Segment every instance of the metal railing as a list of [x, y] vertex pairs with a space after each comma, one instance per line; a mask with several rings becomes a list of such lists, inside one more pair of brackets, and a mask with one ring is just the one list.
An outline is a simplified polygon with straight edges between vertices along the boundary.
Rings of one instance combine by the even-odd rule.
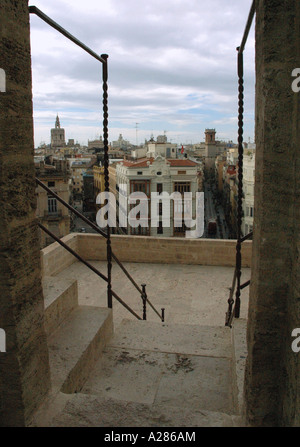
[[[91, 222], [84, 216], [69, 204], [62, 199], [42, 182], [38, 178], [35, 183], [47, 191], [50, 196], [54, 197], [71, 211], [102, 236], [106, 238], [107, 277], [104, 275], [69, 247], [65, 244], [43, 225], [38, 223], [39, 227], [63, 247], [76, 257], [79, 261], [83, 263], [107, 283], [107, 299], [108, 307], [112, 309], [112, 297], [116, 299], [130, 312], [137, 318], [141, 320], [142, 318], [137, 315], [112, 289], [112, 259], [116, 262], [140, 294], [143, 302], [143, 319], [146, 320], [146, 304], [149, 304], [162, 321], [164, 321], [164, 308], [161, 314], [158, 312], [147, 297], [145, 284], [140, 288], [123, 265], [114, 254], [111, 247], [111, 230], [108, 223], [106, 233], [96, 225]], [[103, 132], [104, 154], [104, 166], [105, 192], [109, 192], [109, 166], [108, 143], [108, 54], [103, 54], [100, 56], [93, 51], [54, 21], [35, 6], [29, 6], [29, 13], [36, 15], [53, 28], [55, 29], [89, 54], [102, 64], [103, 105]]]
[[[233, 308], [233, 306], [235, 302], [233, 298], [234, 293], [236, 288], [237, 276], [237, 267], [236, 265], [235, 269], [231, 288], [229, 289], [230, 291], [228, 302], [228, 310], [226, 313], [226, 318], [225, 325], [231, 327], [232, 321], [234, 317], [239, 318], [239, 313], [237, 316], [236, 311], [236, 304]], [[240, 297], [240, 291], [250, 285], [250, 279], [243, 284], [239, 284], [239, 295]], [[245, 241], [249, 239], [253, 236], [253, 232], [250, 232], [250, 233], [243, 237], [240, 241], [241, 244]]]
[[[253, 233], [249, 233], [247, 236], [243, 237], [242, 236], [243, 198], [243, 150], [244, 106], [244, 60], [243, 55], [245, 47], [253, 21], [256, 9], [256, 1], [253, 0], [242, 40], [241, 45], [237, 49], [237, 64], [239, 92], [238, 103], [238, 189], [237, 212], [237, 233], [236, 256], [236, 264], [232, 286], [230, 289], [230, 296], [228, 302], [228, 310], [226, 314], [225, 326], [231, 326], [233, 316], [239, 319], [240, 313], [241, 299], [240, 301], [241, 290], [249, 285], [251, 281], [248, 281], [241, 286], [241, 278], [242, 256], [241, 254], [242, 242], [250, 238]], [[236, 290], [234, 310], [233, 312], [232, 309], [234, 302], [233, 296], [236, 285]]]

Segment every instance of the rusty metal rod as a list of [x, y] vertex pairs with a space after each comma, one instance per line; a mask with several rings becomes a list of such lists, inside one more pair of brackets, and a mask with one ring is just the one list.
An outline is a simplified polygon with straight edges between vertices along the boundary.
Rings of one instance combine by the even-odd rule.
[[139, 292], [141, 294], [142, 294], [142, 290], [134, 280], [129, 273], [122, 263], [119, 260], [113, 252], [112, 253], [112, 257], [116, 262], [124, 273], [132, 283]]
[[249, 239], [253, 236], [253, 231], [247, 234], [247, 235], [242, 238], [241, 239], [240, 241], [241, 243]]
[[148, 298], [147, 297], [147, 302], [149, 305], [158, 316], [161, 320], [162, 319], [161, 315], [159, 313], [155, 308]]
[[[108, 193], [109, 191], [109, 166], [108, 143], [108, 64], [107, 62], [108, 58], [108, 54], [101, 54], [104, 61], [102, 65], [103, 96], [103, 132], [104, 154], [104, 170], [105, 188], [105, 192]], [[106, 241], [107, 247], [107, 274], [108, 278], [107, 289], [107, 293], [108, 307], [112, 309], [112, 296], [111, 292], [112, 286], [112, 260], [111, 237], [111, 232], [109, 219], [108, 217], [107, 224], [107, 237]]]
[[83, 215], [73, 207], [65, 201], [57, 194], [53, 191], [37, 178], [36, 179], [36, 183], [40, 186], [59, 201], [61, 203], [65, 206], [72, 212], [76, 215], [86, 223], [97, 232], [103, 236], [103, 237], [107, 238], [107, 234], [104, 231], [100, 230], [98, 226], [97, 226], [89, 220]]
[[[239, 182], [238, 187], [237, 226], [236, 262], [233, 281], [228, 302], [228, 310], [226, 314], [226, 318], [225, 325], [230, 327], [234, 316], [239, 319], [240, 313], [240, 291], [249, 285], [251, 281], [248, 281], [241, 286], [241, 271], [242, 263], [241, 246], [243, 242], [250, 238], [253, 234], [253, 231], [243, 237], [241, 233], [242, 215], [242, 204], [243, 182], [243, 153], [244, 101], [244, 67], [243, 54], [252, 24], [256, 10], [256, 0], [253, 0], [246, 25], [241, 44], [237, 49], [238, 53], [237, 58], [237, 65], [239, 89], [238, 114], [238, 150], [239, 154], [238, 165], [238, 178]], [[235, 304], [233, 297], [236, 283], [237, 283], [236, 297]]]
[[29, 13], [34, 14], [36, 15], [53, 28], [55, 29], [66, 37], [93, 57], [100, 62], [103, 63], [105, 62], [103, 58], [97, 54], [75, 37], [57, 23], [35, 6], [29, 6]]
[[89, 268], [93, 271], [104, 280], [107, 282], [108, 278], [100, 272], [87, 261], [85, 260], [66, 244], [43, 225], [39, 222], [38, 221], [38, 226], [46, 233], [51, 237], [74, 256], [81, 262], [83, 263]]
[[256, 0], [253, 0], [253, 2], [251, 6], [247, 22], [242, 40], [240, 47], [238, 47], [238, 49], [239, 53], [243, 53], [249, 34], [252, 24], [256, 10]]
[[245, 288], [250, 285], [250, 280], [247, 281], [240, 286], [240, 288], [241, 290]]
[[133, 315], [139, 320], [142, 320], [142, 318], [137, 315], [121, 298], [112, 290], [111, 289], [111, 293], [114, 298], [121, 303], [119, 304], [121, 304]]
[[243, 157], [244, 153], [243, 144], [244, 122], [244, 65], [243, 52], [237, 54], [238, 78], [238, 93], [239, 91], [238, 100], [238, 193], [237, 216], [237, 233], [236, 256], [236, 266], [237, 286], [235, 304], [235, 318], [239, 318], [240, 312], [240, 294], [242, 258], [241, 247], [242, 232], [241, 230], [242, 222], [243, 186]]
[[232, 308], [234, 303], [233, 295], [234, 295], [235, 288], [237, 275], [236, 274], [236, 269], [235, 269], [232, 283], [232, 287], [230, 288], [230, 292], [228, 302], [228, 310], [226, 314], [226, 318], [225, 323], [226, 326], [229, 326], [229, 322], [231, 318], [233, 310]]
[[[107, 234], [101, 230], [99, 227], [94, 224], [78, 211], [73, 207], [66, 202], [64, 200], [48, 187], [40, 180], [36, 177], [36, 183], [54, 197], [61, 203], [65, 206], [72, 212], [85, 222], [98, 233], [107, 239]], [[113, 252], [111, 252], [111, 256], [116, 262], [128, 278], [139, 292], [142, 295], [142, 290], [134, 280], [131, 276], [128, 271]], [[160, 314], [158, 312], [151, 303], [147, 297], [148, 303], [157, 314], [161, 318]]]
[[[68, 246], [60, 239], [56, 236], [53, 233], [40, 223], [38, 221], [38, 226], [46, 233], [62, 246], [65, 249], [69, 252], [81, 262], [85, 265], [105, 281], [108, 282], [108, 278], [104, 276], [101, 272], [94, 267], [87, 261], [85, 260], [73, 250]], [[117, 292], [112, 291], [112, 295], [118, 301], [131, 313], [138, 319], [141, 320], [141, 318], [115, 293]]]

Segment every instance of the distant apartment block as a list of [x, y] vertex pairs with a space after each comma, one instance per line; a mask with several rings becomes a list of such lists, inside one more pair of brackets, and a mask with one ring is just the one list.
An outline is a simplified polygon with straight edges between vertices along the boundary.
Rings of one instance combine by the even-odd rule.
[[254, 206], [254, 194], [255, 172], [255, 150], [251, 149], [245, 149], [245, 152], [243, 162], [243, 192], [244, 190], [243, 209], [242, 232], [245, 235], [253, 230]]
[[[42, 188], [39, 185], [36, 189], [37, 205], [36, 215], [39, 221], [50, 231], [56, 236], [60, 238], [70, 233], [70, 218], [68, 209], [61, 204], [57, 199], [53, 197]], [[69, 203], [70, 197], [70, 178], [71, 178], [68, 161], [55, 159], [50, 156], [45, 159], [45, 161], [39, 161], [35, 163], [36, 175], [41, 181], [66, 202]], [[53, 239], [40, 230], [40, 239], [41, 247], [44, 247], [54, 242]]]
[[[184, 236], [186, 229], [184, 224], [180, 227], [176, 227], [174, 223], [174, 214], [180, 212], [183, 216], [184, 210], [184, 201], [181, 210], [175, 209], [176, 205], [171, 200], [170, 213], [167, 219], [170, 219], [170, 225], [167, 225], [166, 218], [163, 212], [163, 208], [164, 204], [163, 200], [158, 203], [158, 209], [159, 221], [157, 227], [151, 227], [150, 223], [151, 215], [151, 193], [159, 193], [166, 192], [170, 195], [174, 192], [178, 192], [182, 194], [186, 192], [192, 193], [192, 216], [195, 220], [195, 199], [198, 189], [198, 176], [200, 172], [200, 164], [187, 159], [165, 158], [158, 154], [155, 158], [149, 157], [135, 161], [124, 160], [116, 165], [116, 171], [117, 183], [119, 187], [119, 214], [122, 209], [122, 203], [125, 203], [124, 192], [124, 184], [128, 194], [135, 193], [144, 193], [148, 199], [148, 222], [144, 223], [145, 227], [140, 226], [133, 228], [129, 225], [126, 227], [128, 234], [135, 235], [162, 236], [168, 237], [175, 236]], [[129, 205], [129, 210], [136, 205]]]

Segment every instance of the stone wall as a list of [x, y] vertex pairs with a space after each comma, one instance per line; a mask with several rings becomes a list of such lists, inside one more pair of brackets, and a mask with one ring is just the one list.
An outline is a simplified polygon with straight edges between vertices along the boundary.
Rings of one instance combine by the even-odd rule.
[[40, 254], [37, 225], [35, 219], [35, 172], [33, 158], [33, 130], [29, 19], [27, 0], [2, 0], [0, 4], [0, 67], [6, 71], [6, 92], [0, 94], [0, 272], [0, 327], [6, 331], [6, 353], [0, 353], [0, 426], [21, 426], [27, 424], [33, 412], [48, 392], [50, 384], [48, 353], [44, 328], [44, 307], [41, 283]]
[[248, 325], [248, 355], [245, 386], [246, 392], [246, 416], [248, 424], [254, 426], [291, 426], [300, 424], [299, 355], [291, 350], [291, 333], [294, 328], [300, 327], [299, 272], [300, 268], [299, 257], [300, 197], [299, 171], [300, 153], [299, 149], [300, 135], [299, 107], [300, 101], [300, 93], [293, 93], [291, 86], [293, 79], [290, 73], [300, 65], [300, 0], [257, 0], [256, 20], [256, 171], [253, 252]]
[[[235, 267], [235, 262], [236, 244], [234, 240], [192, 239], [178, 238], [157, 238], [138, 236], [126, 236], [112, 235], [112, 249], [121, 262], [125, 262], [183, 264], [190, 264]], [[65, 243], [76, 251], [81, 256], [87, 260], [106, 260], [106, 240], [100, 235], [91, 234], [73, 233], [62, 239]], [[54, 243], [42, 250], [41, 254], [42, 258], [43, 271], [43, 275], [54, 275], [66, 268], [74, 262], [76, 262], [76, 258], [61, 247], [58, 243]], [[250, 267], [251, 263], [252, 243], [250, 240], [243, 243], [242, 255], [243, 267]]]
[[[41, 261], [43, 276], [54, 276], [68, 267], [73, 263], [77, 261], [75, 257], [65, 249], [58, 243], [54, 241], [54, 243], [44, 248], [41, 252]], [[80, 255], [77, 242], [78, 240], [77, 233], [72, 233], [62, 238], [63, 242], [73, 250]]]

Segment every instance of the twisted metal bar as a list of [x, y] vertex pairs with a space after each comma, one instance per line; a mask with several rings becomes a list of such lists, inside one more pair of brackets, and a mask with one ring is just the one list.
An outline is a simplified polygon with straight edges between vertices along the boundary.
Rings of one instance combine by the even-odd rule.
[[[242, 243], [253, 236], [253, 232], [250, 232], [247, 236], [242, 237], [241, 227], [242, 223], [243, 170], [243, 130], [244, 108], [244, 69], [243, 54], [245, 47], [253, 21], [256, 10], [256, 0], [253, 0], [246, 25], [241, 44], [237, 49], [238, 53], [238, 69], [239, 91], [238, 125], [238, 150], [239, 154], [238, 161], [238, 182], [239, 180], [238, 189], [237, 224], [236, 264], [232, 285], [230, 289], [230, 295], [228, 301], [228, 310], [226, 314], [226, 318], [225, 325], [230, 327], [234, 316], [239, 319], [240, 313], [240, 290], [250, 285], [250, 280], [241, 286], [241, 265], [242, 263], [241, 248]], [[237, 283], [235, 306], [233, 296], [236, 283]]]
[[[105, 192], [109, 192], [109, 166], [108, 143], [108, 79], [108, 67], [107, 63], [108, 55], [106, 54], [102, 54], [101, 57], [104, 61], [102, 67], [103, 93], [103, 131], [104, 153], [104, 170], [105, 188]], [[107, 286], [107, 293], [108, 307], [112, 309], [112, 283], [111, 285], [112, 277], [112, 260], [111, 237], [111, 231], [108, 218], [107, 223], [107, 275], [108, 279]]]
[[237, 275], [236, 277], [236, 269], [235, 269], [232, 283], [232, 287], [229, 289], [230, 291], [228, 302], [228, 310], [226, 313], [225, 326], [231, 326], [232, 317], [233, 313], [233, 307], [234, 301], [233, 296], [235, 289]]
[[241, 250], [241, 244], [242, 234], [241, 230], [242, 222], [242, 205], [243, 201], [242, 197], [243, 193], [243, 136], [244, 102], [244, 81], [243, 58], [243, 54], [238, 46], [237, 50], [238, 52], [238, 67], [239, 89], [238, 128], [238, 193], [237, 216], [237, 233], [236, 256], [236, 276], [237, 284], [235, 306], [235, 317], [239, 319], [240, 313], [240, 305], [241, 283], [241, 265], [242, 261]]
[[[104, 144], [105, 157], [104, 158], [105, 180], [105, 191], [109, 191], [109, 167], [108, 144], [108, 83], [107, 85], [108, 75], [107, 63], [108, 55], [104, 54], [100, 56], [97, 54], [84, 44], [35, 6], [29, 6], [28, 9], [30, 14], [35, 14], [45, 22], [88, 53], [97, 60], [102, 63], [103, 85], [103, 122]], [[108, 283], [108, 307], [112, 308], [112, 296], [113, 296], [126, 307], [116, 293], [112, 291], [111, 282], [112, 258], [116, 261], [126, 275], [130, 280], [137, 290], [141, 292], [141, 290], [131, 276], [113, 253], [111, 247], [111, 233], [109, 225], [106, 233], [100, 229], [86, 218], [80, 213], [43, 184], [39, 179], [35, 179], [38, 184], [70, 210], [83, 220], [97, 232], [106, 238], [107, 238], [107, 259], [108, 263], [107, 267], [108, 273], [108, 278], [103, 277]], [[147, 297], [147, 302], [161, 319], [161, 317]], [[135, 315], [129, 307], [128, 309]]]

